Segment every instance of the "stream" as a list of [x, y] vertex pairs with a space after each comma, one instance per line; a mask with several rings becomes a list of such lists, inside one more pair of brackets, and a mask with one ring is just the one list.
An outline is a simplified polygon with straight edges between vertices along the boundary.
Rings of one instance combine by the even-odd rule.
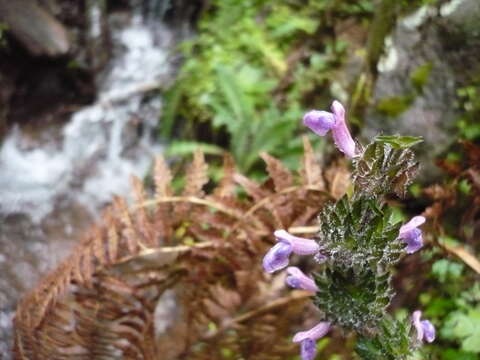
[[[162, 111], [162, 99], [159, 91], [173, 79], [179, 57], [172, 51], [179, 40], [178, 33], [160, 21], [168, 1], [148, 0], [141, 6], [130, 6], [136, 10], [111, 12], [108, 17], [112, 55], [107, 64], [96, 76], [97, 94], [94, 103], [75, 111], [63, 126], [47, 126], [34, 136], [16, 125], [10, 129], [0, 148], [0, 297], [0, 358], [9, 359], [12, 342], [12, 320], [18, 299], [33, 287], [41, 277], [65, 257], [81, 235], [109, 202], [114, 194], [127, 196], [130, 190], [130, 175], [145, 176], [151, 167], [153, 157], [164, 149], [158, 138], [158, 120]], [[90, 12], [91, 36], [101, 36], [100, 15], [101, 9], [93, 4]]]

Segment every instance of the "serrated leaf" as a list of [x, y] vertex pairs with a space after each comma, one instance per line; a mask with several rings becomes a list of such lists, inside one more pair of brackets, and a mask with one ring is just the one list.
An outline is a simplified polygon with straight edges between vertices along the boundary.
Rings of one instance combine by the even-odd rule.
[[406, 136], [390, 135], [386, 136], [384, 135], [382, 136], [378, 136], [375, 138], [375, 142], [383, 143], [391, 145], [395, 149], [406, 149], [411, 147], [419, 143], [423, 142], [423, 137]]
[[390, 144], [386, 142], [382, 142], [377, 140], [367, 145], [363, 153], [359, 157], [354, 159], [354, 170], [353, 175], [355, 187], [357, 192], [370, 197], [377, 197], [395, 192], [398, 196], [402, 197], [405, 195], [407, 186], [411, 183], [418, 169], [418, 165], [414, 160], [414, 155], [412, 151], [407, 148], [395, 148]]

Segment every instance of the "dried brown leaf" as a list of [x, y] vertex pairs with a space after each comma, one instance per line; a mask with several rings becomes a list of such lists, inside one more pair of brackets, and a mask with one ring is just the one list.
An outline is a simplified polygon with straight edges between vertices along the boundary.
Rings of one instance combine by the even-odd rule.
[[350, 173], [344, 161], [337, 161], [331, 166], [327, 169], [325, 175], [329, 185], [329, 191], [332, 196], [336, 199], [340, 199], [344, 195], [351, 184], [351, 178]]
[[312, 185], [319, 188], [321, 190], [325, 190], [325, 184], [321, 168], [318, 162], [315, 157], [311, 144], [307, 136], [303, 136], [303, 143], [304, 149], [303, 162], [301, 172], [302, 177], [304, 185]]
[[165, 159], [162, 156], [158, 156], [155, 161], [154, 173], [155, 191], [155, 196], [157, 199], [162, 197], [171, 196], [172, 192], [171, 186], [172, 176], [169, 168], [166, 163]]
[[185, 187], [183, 191], [183, 195], [190, 196], [204, 196], [203, 187], [209, 180], [207, 171], [209, 166], [206, 164], [203, 152], [199, 149], [195, 151], [193, 162], [189, 166], [186, 173], [186, 182]]
[[472, 253], [467, 250], [462, 246], [453, 246], [446, 244], [441, 244], [441, 245], [447, 252], [456, 256], [461, 259], [461, 260], [478, 274], [480, 274], [480, 262]]
[[233, 176], [236, 183], [243, 187], [243, 188], [247, 193], [249, 195], [256, 201], [260, 201], [264, 198], [269, 196], [271, 193], [263, 188], [257, 183], [241, 174], [237, 173]]
[[92, 238], [93, 246], [93, 253], [98, 262], [102, 265], [106, 264], [107, 262], [107, 257], [106, 257], [104, 244], [103, 233], [102, 229], [97, 226], [94, 226], [91, 233], [90, 237]]
[[467, 154], [467, 156], [471, 166], [480, 166], [480, 146], [479, 146], [474, 143], [470, 141], [464, 141], [466, 140], [462, 141], [462, 145], [463, 145]]
[[264, 152], [263, 151], [260, 155], [267, 165], [267, 169], [268, 173], [274, 184], [276, 192], [279, 192], [293, 185], [293, 177], [290, 171], [277, 159]]
[[214, 197], [220, 197], [218, 198], [226, 197], [230, 197], [234, 195], [235, 185], [234, 177], [235, 169], [235, 165], [233, 157], [229, 154], [225, 153], [223, 157], [223, 175], [219, 185], [215, 188], [214, 193]]

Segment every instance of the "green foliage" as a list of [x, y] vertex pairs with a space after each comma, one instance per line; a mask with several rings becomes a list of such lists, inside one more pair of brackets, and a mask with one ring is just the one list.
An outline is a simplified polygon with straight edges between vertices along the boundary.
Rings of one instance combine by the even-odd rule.
[[465, 312], [456, 311], [452, 313], [448, 316], [447, 320], [442, 329], [442, 335], [448, 338], [460, 341], [462, 350], [475, 353], [480, 353], [480, 307], [476, 308], [472, 308]]
[[417, 137], [385, 136], [377, 138], [363, 149], [362, 153], [353, 160], [355, 190], [352, 196], [345, 195], [335, 203], [325, 206], [319, 215], [321, 221], [318, 235], [321, 254], [327, 255], [324, 267], [313, 276], [319, 289], [315, 295], [314, 302], [325, 315], [326, 320], [339, 325], [343, 328], [353, 330], [359, 335], [356, 351], [363, 359], [406, 359], [420, 344], [410, 333], [409, 320], [403, 319], [392, 320], [386, 311], [395, 293], [391, 283], [393, 268], [404, 253], [405, 244], [398, 236], [401, 224], [397, 213], [386, 205], [384, 197], [394, 191], [403, 194], [417, 167], [413, 153], [409, 148], [420, 141]]
[[415, 88], [418, 92], [422, 92], [424, 86], [427, 82], [430, 76], [433, 65], [433, 64], [429, 62], [420, 66], [412, 72], [411, 77], [411, 81]]
[[239, 168], [247, 172], [258, 158], [258, 154], [262, 151], [273, 153], [278, 149], [280, 145], [284, 145], [280, 154], [285, 155], [291, 148], [291, 138], [297, 122], [280, 113], [278, 108], [273, 106], [260, 113], [256, 112], [252, 101], [243, 92], [239, 82], [241, 78], [225, 67], [220, 67], [217, 72], [217, 79], [223, 98], [213, 99], [212, 106], [215, 110], [215, 115], [213, 119], [213, 125], [217, 127], [224, 126], [231, 135], [231, 145], [232, 155], [237, 159]]
[[378, 329], [378, 335], [375, 337], [360, 337], [357, 342], [356, 350], [363, 360], [398, 360], [407, 359], [412, 353], [409, 334], [411, 325], [407, 319], [393, 319], [387, 316], [382, 321], [382, 322]]
[[444, 351], [441, 355], [441, 359], [444, 360], [478, 360], [478, 356], [475, 354], [457, 350], [452, 348], [449, 348]]
[[326, 206], [320, 215], [322, 222], [319, 234], [322, 240], [322, 248], [331, 255], [330, 261], [346, 269], [353, 268], [357, 271], [363, 268], [367, 268], [375, 272], [378, 266], [385, 268], [394, 264], [400, 255], [404, 246], [402, 242], [396, 240], [401, 223], [394, 223], [391, 209], [371, 198], [360, 197], [349, 200], [346, 195], [333, 205]]
[[325, 314], [326, 319], [340, 325], [344, 328], [364, 332], [366, 328], [375, 327], [384, 315], [386, 306], [388, 306], [392, 293], [389, 288], [390, 277], [388, 273], [378, 274], [369, 269], [348, 269], [330, 265], [321, 273], [315, 276], [316, 283], [321, 290], [315, 294], [314, 302]]
[[456, 308], [448, 314], [443, 324], [441, 331], [441, 336], [446, 339], [457, 341], [461, 344], [462, 351], [480, 354], [480, 284], [476, 283], [472, 288], [461, 293], [460, 295], [455, 301]]
[[458, 120], [457, 125], [460, 132], [460, 136], [468, 140], [473, 141], [480, 139], [480, 124], [477, 119], [480, 115], [480, 88], [479, 90], [480, 81], [476, 80], [470, 85], [457, 90], [458, 100], [457, 108], [462, 112], [462, 117]]
[[351, 14], [370, 11], [370, 0], [354, 4], [347, 2], [336, 4], [328, 0], [304, 1], [296, 0], [285, 2], [270, 0], [239, 1], [235, 0], [213, 0], [199, 22], [197, 37], [182, 44], [181, 49], [185, 59], [176, 82], [167, 93], [164, 113], [161, 121], [163, 137], [170, 137], [174, 129], [174, 124], [180, 120], [187, 124], [186, 128], [194, 132], [199, 123], [209, 123], [216, 135], [227, 134], [226, 142], [241, 171], [251, 173], [261, 150], [282, 158], [295, 167], [301, 152], [301, 142], [291, 140], [298, 131], [301, 117], [306, 106], [305, 100], [318, 89], [328, 84], [331, 72], [340, 62], [345, 46], [327, 36], [320, 36], [322, 26], [328, 26], [321, 21], [334, 6], [340, 12]]
[[354, 166], [353, 177], [356, 190], [367, 196], [384, 195], [394, 191], [398, 196], [404, 196], [406, 187], [411, 183], [418, 169], [418, 164], [414, 159], [414, 154], [408, 148], [422, 141], [421, 138], [397, 136], [379, 136], [370, 144], [365, 149], [361, 156], [354, 159]]
[[376, 142], [389, 144], [391, 146], [395, 149], [405, 149], [415, 145], [423, 141], [422, 137], [406, 136], [377, 136], [376, 138]]
[[461, 276], [464, 269], [463, 264], [458, 263], [450, 261], [446, 259], [441, 259], [437, 261], [432, 265], [432, 273], [441, 283], [445, 283], [447, 281], [451, 281], [458, 280]]
[[[438, 354], [438, 358], [443, 360], [466, 359], [464, 360], [478, 359], [480, 355], [480, 285], [477, 281], [471, 287], [472, 278], [464, 265], [456, 261], [440, 259], [433, 263], [431, 271], [434, 279], [438, 281], [430, 291], [422, 293], [419, 299], [425, 304], [427, 316], [437, 324], [441, 325], [437, 333], [439, 338], [432, 350]], [[459, 244], [454, 239], [444, 237], [441, 242]]]
[[406, 95], [402, 96], [395, 96], [382, 99], [377, 103], [376, 107], [378, 111], [388, 116], [392, 117], [396, 117], [400, 115], [408, 109], [413, 102], [414, 97], [410, 95]]
[[202, 151], [203, 153], [211, 155], [219, 155], [223, 154], [224, 150], [216, 145], [191, 141], [176, 141], [169, 147], [165, 153], [165, 155], [170, 156], [178, 155], [181, 156], [194, 153], [198, 149]]
[[387, 207], [380, 205], [373, 199], [361, 197], [350, 201], [345, 195], [341, 200], [334, 204], [326, 207], [319, 216], [322, 220], [319, 236], [321, 240], [322, 252], [329, 254], [329, 258], [324, 272], [317, 275], [316, 280], [320, 290], [315, 297], [315, 304], [326, 313], [326, 318], [345, 327], [361, 332], [367, 327], [375, 327], [382, 318], [394, 292], [390, 284], [391, 278], [390, 269], [398, 261], [405, 245], [397, 239], [400, 223], [394, 223], [392, 213]]

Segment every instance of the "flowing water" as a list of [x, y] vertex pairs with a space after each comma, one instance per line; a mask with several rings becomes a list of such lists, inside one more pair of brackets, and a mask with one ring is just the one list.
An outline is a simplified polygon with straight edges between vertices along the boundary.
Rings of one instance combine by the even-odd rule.
[[[39, 277], [64, 258], [81, 233], [115, 194], [128, 195], [130, 173], [143, 177], [150, 168], [152, 157], [163, 150], [156, 137], [156, 130], [162, 109], [161, 88], [171, 80], [176, 68], [172, 50], [177, 38], [159, 19], [168, 4], [164, 1], [148, 0], [143, 10], [109, 14], [112, 49], [112, 56], [104, 70], [97, 75], [98, 95], [94, 103], [74, 113], [62, 128], [46, 128], [34, 139], [19, 128], [13, 128], [4, 140], [0, 150], [0, 352], [7, 359], [11, 342], [11, 322], [18, 299], [38, 281]], [[90, 36], [101, 36], [99, 21], [100, 9], [94, 6], [91, 10]]]

